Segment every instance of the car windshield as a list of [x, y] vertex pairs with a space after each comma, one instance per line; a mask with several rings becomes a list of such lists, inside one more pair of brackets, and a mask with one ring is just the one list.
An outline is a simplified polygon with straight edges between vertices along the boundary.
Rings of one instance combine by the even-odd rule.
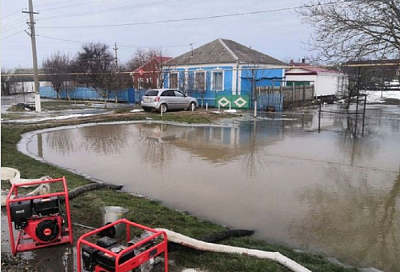
[[158, 94], [158, 90], [149, 90], [143, 95], [146, 96], [157, 96]]

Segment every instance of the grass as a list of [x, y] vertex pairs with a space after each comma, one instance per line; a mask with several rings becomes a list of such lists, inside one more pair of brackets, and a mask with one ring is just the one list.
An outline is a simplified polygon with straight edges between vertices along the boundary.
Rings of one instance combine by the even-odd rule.
[[85, 102], [81, 101], [76, 102], [78, 101], [58, 100], [60, 101], [55, 100], [53, 101], [45, 101], [41, 102], [41, 104], [42, 110], [59, 111], [69, 109], [82, 109], [86, 107], [85, 104]]
[[20, 113], [15, 112], [11, 113], [3, 113], [1, 114], [1, 118], [5, 120], [9, 120], [26, 119], [33, 118], [34, 116], [23, 114], [25, 113]]
[[[132, 221], [152, 227], [166, 228], [194, 237], [212, 233], [218, 231], [224, 230], [225, 228], [207, 221], [203, 221], [188, 214], [169, 209], [158, 202], [133, 196], [123, 192], [103, 189], [86, 193], [71, 201], [72, 218], [75, 222], [96, 227], [100, 226], [101, 214], [100, 207], [108, 205], [122, 206], [129, 209], [128, 218]], [[1, 161], [2, 166], [17, 168], [21, 171], [22, 178], [29, 178], [49, 175], [55, 178], [65, 176], [68, 182], [69, 190], [87, 183], [91, 181], [80, 176], [59, 168], [35, 160], [17, 151], [16, 146], [24, 132], [56, 126], [60, 124], [24, 125], [18, 125], [2, 124], [1, 150], [2, 154]], [[195, 250], [187, 250], [174, 252], [169, 255], [175, 263], [170, 271], [179, 271], [179, 268], [190, 267], [200, 268], [209, 271], [229, 272], [240, 271], [291, 271], [286, 268], [272, 261], [245, 256], [230, 254], [200, 252]], [[271, 244], [267, 242], [250, 237], [229, 238], [222, 243], [229, 245], [271, 251], [278, 251], [313, 271], [358, 271], [355, 269], [343, 268], [329, 262], [319, 255], [296, 252], [289, 248]], [[206, 114], [194, 114], [188, 112], [183, 114], [174, 113], [163, 115], [162, 120], [181, 122], [212, 122], [212, 117], [208, 118]], [[131, 115], [121, 114], [115, 114], [102, 121], [133, 119], [143, 119], [150, 116], [156, 120], [161, 120], [160, 116], [156, 114]], [[74, 121], [62, 124], [75, 124], [79, 121]], [[3, 188], [10, 187], [2, 184]], [[87, 118], [84, 122], [90, 122]]]

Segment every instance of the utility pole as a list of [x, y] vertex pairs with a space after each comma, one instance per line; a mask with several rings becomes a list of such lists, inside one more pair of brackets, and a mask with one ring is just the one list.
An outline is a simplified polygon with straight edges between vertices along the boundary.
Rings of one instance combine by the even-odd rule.
[[252, 78], [251, 85], [253, 95], [254, 103], [254, 112], [253, 117], [257, 118], [257, 96], [255, 84], [255, 73], [254, 69], [251, 69], [251, 74]]
[[30, 33], [32, 48], [33, 65], [34, 79], [35, 104], [36, 113], [37, 112], [41, 112], [41, 105], [39, 89], [38, 71], [37, 62], [36, 38], [35, 29], [34, 14], [38, 14], [38, 12], [33, 12], [33, 5], [32, 0], [28, 0], [29, 6], [29, 11], [21, 11], [24, 13], [28, 13], [29, 15], [29, 21], [28, 25], [30, 26]]
[[114, 52], [114, 57], [115, 61], [116, 71], [119, 71], [118, 62], [117, 50], [118, 50], [117, 44], [115, 41], [115, 47], [113, 48]]

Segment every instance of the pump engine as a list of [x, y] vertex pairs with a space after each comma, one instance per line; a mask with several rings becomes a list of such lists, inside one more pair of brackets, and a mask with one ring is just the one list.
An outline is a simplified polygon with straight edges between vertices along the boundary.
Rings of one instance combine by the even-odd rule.
[[38, 244], [46, 244], [54, 242], [60, 239], [61, 235], [62, 227], [65, 221], [63, 214], [60, 208], [60, 202], [58, 196], [29, 200], [23, 200], [24, 196], [21, 196], [21, 201], [10, 203], [10, 207], [11, 219], [14, 224], [14, 228], [17, 230], [22, 230], [27, 234]]

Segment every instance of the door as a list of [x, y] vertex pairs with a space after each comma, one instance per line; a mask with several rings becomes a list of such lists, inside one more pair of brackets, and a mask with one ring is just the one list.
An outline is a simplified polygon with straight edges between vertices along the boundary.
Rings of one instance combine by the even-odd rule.
[[167, 105], [168, 109], [176, 109], [177, 107], [177, 103], [174, 91], [172, 90], [166, 90], [161, 94], [160, 99], [161, 97], [161, 102], [165, 102]]
[[174, 91], [176, 99], [177, 104], [177, 108], [183, 109], [188, 107], [189, 101], [188, 97], [187, 97], [182, 93], [178, 91]]

